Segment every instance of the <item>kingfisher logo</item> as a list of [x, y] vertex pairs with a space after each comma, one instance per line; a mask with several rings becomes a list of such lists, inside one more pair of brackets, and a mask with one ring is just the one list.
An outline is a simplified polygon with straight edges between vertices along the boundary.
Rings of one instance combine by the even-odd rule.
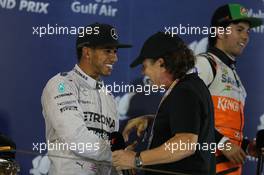
[[218, 103], [217, 108], [223, 111], [228, 111], [226, 110], [237, 112], [239, 112], [240, 107], [239, 103], [233, 100], [227, 98], [219, 97], [218, 99]]

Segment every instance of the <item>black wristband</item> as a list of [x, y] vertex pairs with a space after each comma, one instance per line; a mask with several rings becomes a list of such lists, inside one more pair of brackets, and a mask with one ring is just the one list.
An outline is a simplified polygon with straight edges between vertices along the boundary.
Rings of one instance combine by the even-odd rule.
[[143, 166], [143, 163], [141, 158], [140, 155], [141, 152], [137, 152], [135, 156], [135, 163], [134, 161], [135, 167], [139, 168]]

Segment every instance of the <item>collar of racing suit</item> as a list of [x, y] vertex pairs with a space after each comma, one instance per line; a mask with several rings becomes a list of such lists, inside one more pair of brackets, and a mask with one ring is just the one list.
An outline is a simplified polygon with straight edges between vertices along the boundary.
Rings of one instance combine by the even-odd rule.
[[77, 76], [83, 80], [87, 83], [88, 83], [89, 86], [95, 89], [101, 89], [104, 85], [103, 81], [99, 80], [100, 81], [97, 81], [82, 71], [80, 67], [76, 64], [73, 70], [76, 75], [77, 73]]
[[215, 47], [211, 47], [208, 49], [208, 53], [209, 52], [213, 54], [219, 58], [222, 62], [232, 69], [234, 69], [236, 64], [236, 61], [232, 60], [228, 55], [219, 49]]

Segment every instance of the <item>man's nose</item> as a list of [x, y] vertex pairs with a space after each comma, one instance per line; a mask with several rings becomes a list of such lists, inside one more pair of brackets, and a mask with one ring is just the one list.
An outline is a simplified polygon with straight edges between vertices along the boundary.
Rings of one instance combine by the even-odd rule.
[[247, 32], [243, 32], [242, 37], [243, 40], [247, 43], [249, 40], [249, 33]]
[[118, 60], [117, 54], [115, 53], [114, 52], [111, 56], [111, 61], [113, 62], [117, 62]]

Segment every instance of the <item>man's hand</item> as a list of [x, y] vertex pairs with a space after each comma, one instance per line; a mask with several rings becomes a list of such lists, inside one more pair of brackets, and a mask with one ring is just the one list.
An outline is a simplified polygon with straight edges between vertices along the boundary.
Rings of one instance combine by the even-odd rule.
[[112, 158], [113, 164], [116, 168], [117, 171], [121, 170], [130, 169], [134, 168], [135, 157], [136, 153], [132, 151], [124, 150], [117, 150], [119, 151], [114, 151], [112, 154]]
[[246, 158], [246, 154], [243, 150], [242, 148], [235, 144], [229, 141], [226, 141], [225, 144], [225, 149], [220, 151], [224, 154], [224, 156], [227, 158], [234, 164], [243, 164]]
[[133, 129], [135, 129], [137, 132], [137, 136], [140, 137], [141, 135], [146, 129], [148, 125], [148, 120], [154, 116], [149, 115], [147, 116], [140, 116], [136, 118], [129, 120], [127, 124], [122, 133], [125, 141], [127, 142], [129, 140], [129, 136]]

